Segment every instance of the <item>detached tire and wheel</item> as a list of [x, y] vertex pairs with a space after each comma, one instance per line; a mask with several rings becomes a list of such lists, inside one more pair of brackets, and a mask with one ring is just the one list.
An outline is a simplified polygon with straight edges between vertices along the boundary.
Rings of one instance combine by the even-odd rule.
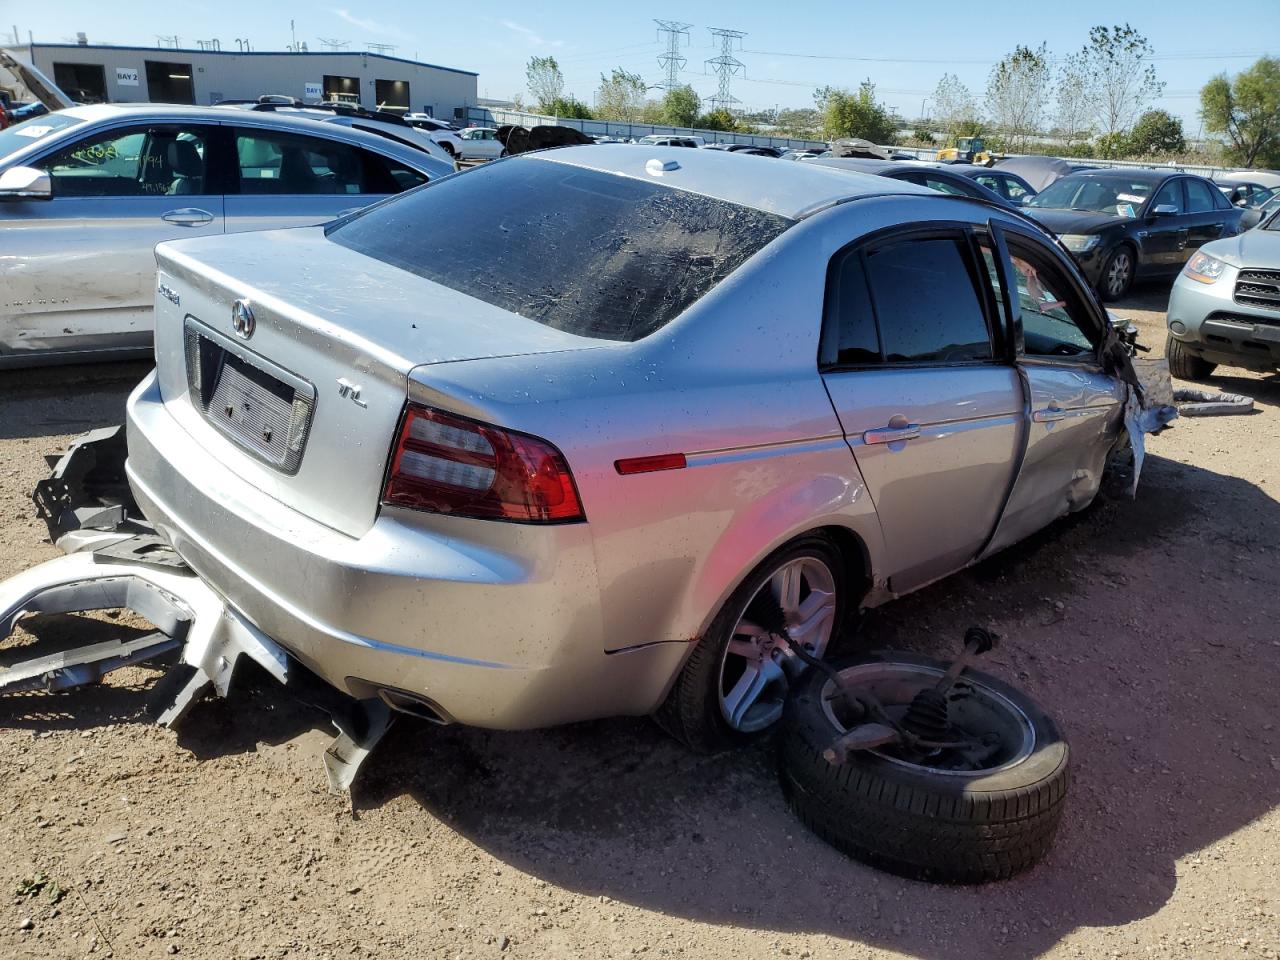
[[1165, 353], [1172, 376], [1180, 379], [1199, 382], [1206, 380], [1212, 375], [1217, 365], [1195, 355], [1182, 343], [1171, 336], [1167, 336]]
[[[954, 732], [984, 740], [981, 758], [942, 749], [935, 757], [906, 756], [895, 746], [850, 752], [845, 763], [831, 763], [823, 753], [845, 730], [845, 704], [828, 676], [816, 670], [808, 672], [789, 702], [782, 727], [779, 759], [782, 787], [792, 809], [810, 829], [848, 855], [883, 870], [909, 878], [944, 883], [979, 883], [1008, 878], [1040, 861], [1049, 851], [1062, 815], [1067, 788], [1069, 750], [1052, 721], [1027, 695], [987, 674], [968, 669], [953, 686], [948, 711]], [[843, 680], [874, 695], [889, 715], [899, 722], [916, 693], [935, 684], [947, 670], [947, 663], [906, 653], [876, 652], [837, 664]]]
[[770, 729], [781, 719], [788, 694], [800, 679], [805, 665], [789, 651], [789, 644], [778, 635], [783, 632], [815, 657], [822, 657], [836, 635], [846, 609], [847, 582], [842, 554], [828, 537], [813, 534], [794, 541], [769, 556], [735, 589], [695, 648], [654, 718], [665, 731], [697, 752], [709, 753], [735, 746]]
[[1135, 273], [1135, 256], [1132, 248], [1126, 245], [1121, 245], [1111, 252], [1104, 264], [1099, 284], [1099, 291], [1104, 301], [1111, 302], [1121, 299], [1130, 291]]

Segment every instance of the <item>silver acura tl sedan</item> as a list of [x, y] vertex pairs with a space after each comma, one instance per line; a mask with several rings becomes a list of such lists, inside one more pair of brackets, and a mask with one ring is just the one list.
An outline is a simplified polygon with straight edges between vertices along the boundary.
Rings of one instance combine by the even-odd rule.
[[796, 646], [824, 655], [848, 612], [911, 591], [989, 555], [1091, 501], [1121, 434], [1129, 368], [1100, 307], [1066, 254], [1020, 213], [882, 178], [708, 151], [597, 145], [520, 156], [412, 191], [326, 226], [167, 243], [158, 247], [157, 366], [128, 399], [128, 475], [138, 502], [160, 533], [235, 612], [335, 687], [361, 698], [377, 696], [440, 720], [513, 730], [614, 715], [653, 715], [694, 748], [714, 749], [771, 726], [798, 669]]
[[52, 113], [0, 131], [0, 367], [99, 359], [150, 352], [155, 244], [166, 240], [319, 223], [452, 172], [452, 166], [410, 146], [357, 130], [285, 116], [196, 107], [149, 104], [77, 107]]

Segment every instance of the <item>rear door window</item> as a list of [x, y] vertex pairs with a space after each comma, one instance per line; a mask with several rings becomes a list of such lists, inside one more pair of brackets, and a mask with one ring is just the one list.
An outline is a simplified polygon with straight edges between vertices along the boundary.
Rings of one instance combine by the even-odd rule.
[[295, 195], [304, 194], [350, 194], [395, 192], [383, 189], [369, 189], [359, 149], [348, 144], [273, 130], [236, 129], [235, 146], [239, 169], [239, 193], [244, 194]]
[[527, 318], [577, 335], [628, 342], [651, 334], [679, 315], [794, 223], [785, 217], [641, 180], [598, 172], [548, 160], [530, 158], [501, 161], [459, 176], [447, 177], [390, 203], [380, 205], [326, 228], [331, 241]]
[[829, 277], [822, 361], [842, 365], [960, 363], [994, 359], [993, 341], [979, 291], [986, 280], [978, 273], [965, 234], [905, 237], [841, 255]]
[[909, 239], [870, 251], [866, 259], [869, 283], [881, 334], [886, 363], [956, 362], [992, 359], [992, 341], [962, 236]]
[[1198, 180], [1186, 179], [1184, 183], [1187, 196], [1187, 212], [1192, 213], [1210, 212], [1215, 209], [1215, 204], [1211, 189], [1206, 183]]

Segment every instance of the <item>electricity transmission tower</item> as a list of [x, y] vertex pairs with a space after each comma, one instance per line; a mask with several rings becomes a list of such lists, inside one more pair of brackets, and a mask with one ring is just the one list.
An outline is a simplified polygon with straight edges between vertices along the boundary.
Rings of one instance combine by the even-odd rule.
[[712, 110], [721, 110], [731, 111], [734, 105], [741, 102], [730, 94], [730, 81], [734, 75], [745, 68], [744, 64], [733, 56], [735, 42], [740, 49], [741, 38], [745, 36], [746, 32], [719, 28], [708, 28], [713, 38], [720, 39], [721, 54], [717, 57], [705, 62], [713, 67], [719, 79], [718, 93], [709, 100]]
[[680, 53], [680, 37], [684, 37], [686, 44], [689, 40], [688, 30], [691, 24], [655, 19], [659, 33], [666, 35], [667, 48], [665, 53], [659, 56], [658, 60], [665, 70], [665, 79], [662, 85], [669, 92], [679, 85], [678, 73], [688, 62]]

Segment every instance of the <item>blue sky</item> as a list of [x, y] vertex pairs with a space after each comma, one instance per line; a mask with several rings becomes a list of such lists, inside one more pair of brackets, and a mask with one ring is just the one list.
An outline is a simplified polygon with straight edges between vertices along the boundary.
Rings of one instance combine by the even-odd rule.
[[290, 18], [295, 21], [297, 38], [319, 50], [319, 38], [347, 40], [355, 50], [370, 42], [396, 44], [396, 55], [478, 71], [480, 96], [507, 98], [524, 89], [524, 66], [531, 55], [556, 55], [573, 94], [590, 103], [601, 73], [619, 65], [657, 84], [662, 75], [653, 16], [691, 23], [683, 77], [705, 97], [715, 91], [717, 82], [703, 62], [716, 54], [707, 27], [723, 27], [747, 32], [737, 56], [746, 66], [731, 88], [746, 107], [807, 106], [817, 85], [853, 86], [869, 76], [883, 100], [913, 119], [943, 73], [954, 72], [980, 96], [992, 64], [1019, 43], [1035, 46], [1044, 40], [1056, 56], [1079, 49], [1092, 25], [1129, 21], [1153, 43], [1167, 92], [1159, 105], [1182, 117], [1189, 135], [1197, 131], [1198, 90], [1212, 74], [1242, 70], [1262, 53], [1280, 54], [1280, 4], [1273, 0], [1241, 0], [1217, 11], [1190, 0], [1135, 4], [1081, 0], [1053, 4], [991, 0], [976, 4], [919, 0], [915, 3], [777, 2], [626, 4], [592, 2], [522, 3], [413, 3], [406, 0], [313, 0], [307, 3], [177, 0], [109, 4], [75, 1], [40, 4], [2, 4], [0, 31], [48, 42], [73, 41], [76, 31], [85, 31], [92, 42], [153, 45], [157, 34], [179, 35], [183, 46], [195, 47], [195, 39], [220, 38], [223, 49], [235, 49], [235, 37], [249, 37], [255, 50], [282, 49], [291, 41]]

